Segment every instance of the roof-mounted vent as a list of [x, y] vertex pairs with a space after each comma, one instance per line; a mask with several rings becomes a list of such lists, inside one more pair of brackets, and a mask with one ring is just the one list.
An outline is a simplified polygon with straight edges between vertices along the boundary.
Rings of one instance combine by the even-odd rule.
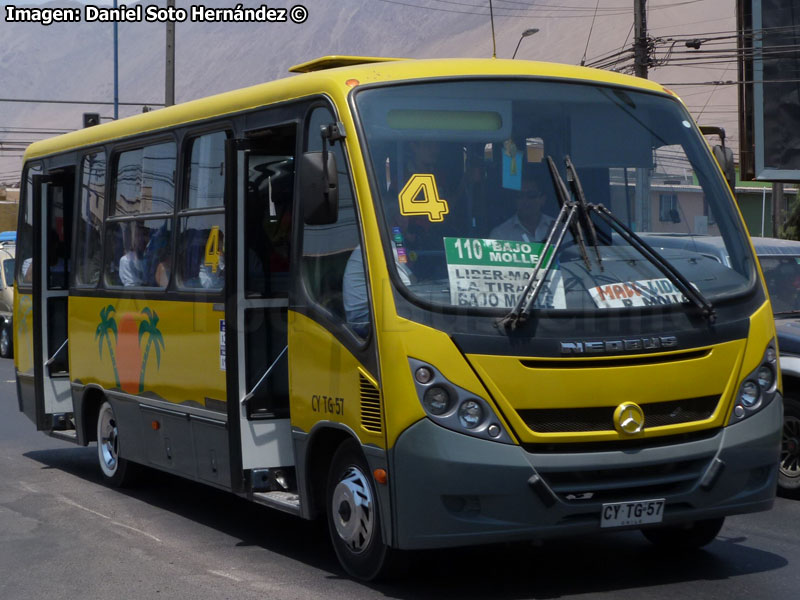
[[339, 55], [332, 55], [322, 57], [290, 67], [288, 72], [297, 73], [307, 73], [342, 67], [373, 63], [407, 60], [402, 58], [374, 57], [353, 56]]

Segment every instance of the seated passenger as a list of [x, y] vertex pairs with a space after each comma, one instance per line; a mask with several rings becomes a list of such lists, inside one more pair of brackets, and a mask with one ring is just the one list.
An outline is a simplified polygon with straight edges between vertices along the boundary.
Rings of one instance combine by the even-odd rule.
[[143, 254], [147, 244], [147, 231], [140, 223], [134, 223], [132, 234], [130, 229], [126, 227], [123, 230], [124, 245], [126, 250], [124, 255], [120, 258], [119, 265], [119, 276], [121, 281], [124, 286], [139, 286], [146, 285], [144, 274], [144, 269]]
[[[369, 302], [366, 279], [366, 274], [362, 249], [359, 243], [352, 252], [347, 262], [343, 277], [343, 303], [347, 322], [355, 332], [364, 337], [368, 334], [370, 322]], [[413, 277], [407, 265], [398, 261], [395, 256], [395, 265], [402, 283], [407, 286], [411, 285]]]
[[547, 196], [544, 192], [542, 187], [529, 172], [522, 179], [521, 190], [517, 192], [516, 203], [516, 213], [510, 218], [493, 229], [490, 234], [490, 239], [503, 240], [530, 242], [544, 242], [555, 219], [542, 211], [547, 202]]

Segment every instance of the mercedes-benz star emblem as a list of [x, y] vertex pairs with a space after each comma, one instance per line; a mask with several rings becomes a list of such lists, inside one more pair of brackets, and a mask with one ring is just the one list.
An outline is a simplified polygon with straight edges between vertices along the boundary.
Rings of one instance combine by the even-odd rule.
[[619, 405], [614, 412], [614, 423], [616, 430], [620, 433], [630, 435], [641, 433], [643, 431], [645, 418], [642, 409], [636, 404], [632, 402], [626, 402]]

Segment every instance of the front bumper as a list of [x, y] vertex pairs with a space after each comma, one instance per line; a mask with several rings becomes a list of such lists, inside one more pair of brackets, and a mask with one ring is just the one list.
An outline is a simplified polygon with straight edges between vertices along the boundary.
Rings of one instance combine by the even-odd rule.
[[602, 503], [666, 498], [663, 523], [675, 523], [766, 510], [772, 506], [775, 495], [783, 413], [782, 397], [778, 396], [766, 408], [742, 422], [726, 427], [703, 439], [658, 446], [616, 451], [538, 454], [525, 451], [522, 447], [486, 441], [446, 430], [427, 420], [419, 421], [400, 436], [392, 452], [393, 518], [396, 546], [405, 549], [433, 548], [551, 537], [599, 531]]

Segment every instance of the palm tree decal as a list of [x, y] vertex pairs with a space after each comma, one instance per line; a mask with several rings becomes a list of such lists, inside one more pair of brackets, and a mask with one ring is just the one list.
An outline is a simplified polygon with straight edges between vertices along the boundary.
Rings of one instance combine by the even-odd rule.
[[113, 332], [115, 343], [117, 343], [117, 325], [112, 313], [116, 312], [112, 304], [100, 310], [100, 315], [101, 321], [96, 330], [95, 339], [98, 340], [98, 347], [100, 359], [102, 360], [102, 356], [103, 340], [107, 345], [114, 373], [117, 388], [121, 387], [115, 356], [111, 344], [109, 332]]
[[149, 354], [151, 347], [154, 347], [157, 361], [157, 368], [160, 368], [160, 357], [161, 349], [165, 347], [164, 340], [162, 334], [157, 327], [159, 318], [156, 312], [146, 307], [141, 311], [147, 318], [141, 321], [139, 327], [139, 345], [141, 346], [143, 335], [148, 334], [147, 344], [144, 351], [140, 375], [139, 392], [143, 392], [144, 388], [145, 373]]

